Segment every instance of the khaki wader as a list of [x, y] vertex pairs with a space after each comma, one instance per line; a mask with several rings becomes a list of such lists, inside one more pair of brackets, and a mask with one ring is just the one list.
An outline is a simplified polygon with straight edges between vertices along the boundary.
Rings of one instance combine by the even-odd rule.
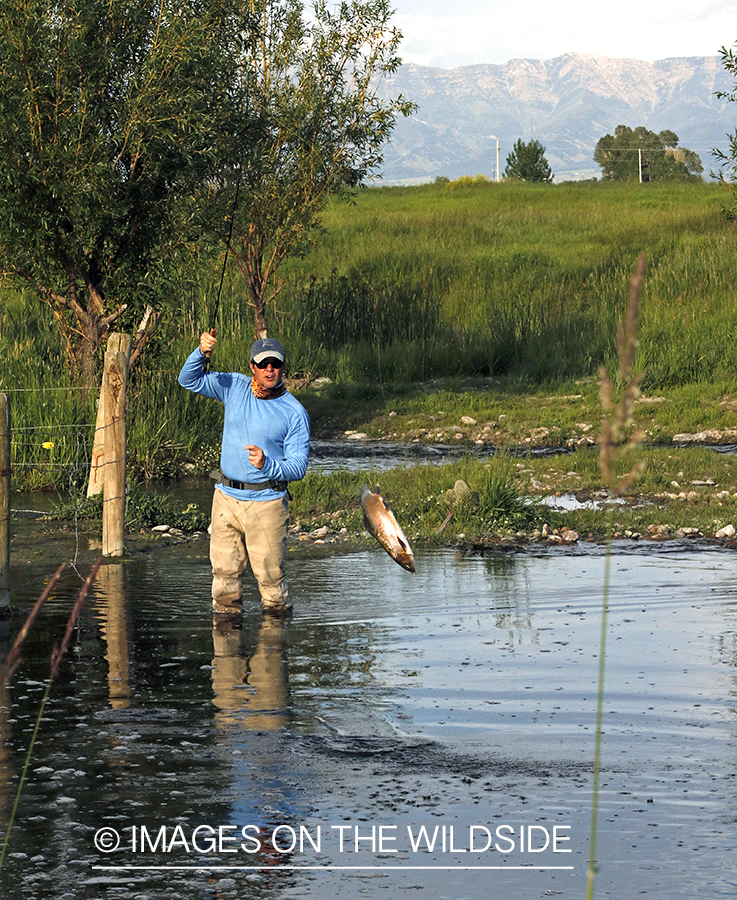
[[285, 574], [289, 517], [287, 497], [263, 501], [244, 501], [233, 499], [216, 488], [213, 496], [210, 553], [213, 574], [212, 595], [214, 603], [225, 605], [240, 601], [242, 593], [241, 578], [249, 562], [257, 582], [264, 608], [285, 608], [291, 606]]

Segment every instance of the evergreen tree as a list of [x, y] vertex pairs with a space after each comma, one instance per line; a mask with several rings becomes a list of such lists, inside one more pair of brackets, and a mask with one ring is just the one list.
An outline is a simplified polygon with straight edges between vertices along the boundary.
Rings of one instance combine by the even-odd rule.
[[538, 141], [534, 139], [526, 143], [520, 139], [515, 144], [513, 150], [508, 154], [504, 174], [506, 178], [513, 178], [529, 182], [548, 183], [553, 180], [553, 174], [545, 156], [546, 148]]

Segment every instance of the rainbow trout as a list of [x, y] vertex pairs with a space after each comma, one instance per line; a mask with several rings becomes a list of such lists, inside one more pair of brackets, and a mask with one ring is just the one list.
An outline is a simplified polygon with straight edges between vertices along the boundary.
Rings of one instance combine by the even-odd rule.
[[371, 491], [368, 485], [364, 485], [361, 491], [360, 500], [366, 529], [372, 534], [391, 557], [403, 568], [414, 574], [415, 570], [413, 554], [409, 543], [391, 510], [389, 509], [381, 495], [378, 484], [375, 493]]

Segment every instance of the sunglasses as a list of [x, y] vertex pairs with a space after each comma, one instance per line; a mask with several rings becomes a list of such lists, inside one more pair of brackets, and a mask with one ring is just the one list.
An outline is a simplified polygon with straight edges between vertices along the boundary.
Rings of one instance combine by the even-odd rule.
[[253, 365], [260, 369], [264, 369], [271, 365], [274, 369], [278, 369], [283, 368], [284, 362], [276, 358], [270, 357], [257, 362], [253, 362]]

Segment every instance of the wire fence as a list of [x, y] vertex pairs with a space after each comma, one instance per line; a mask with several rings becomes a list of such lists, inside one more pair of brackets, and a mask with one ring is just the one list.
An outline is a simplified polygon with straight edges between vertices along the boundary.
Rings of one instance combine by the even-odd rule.
[[[8, 395], [12, 405], [10, 447], [12, 476], [17, 489], [38, 490], [53, 489], [66, 495], [68, 502], [82, 505], [86, 499], [87, 488], [94, 463], [101, 472], [97, 479], [101, 487], [105, 466], [121, 462], [120, 458], [107, 458], [99, 451], [104, 442], [105, 430], [118, 423], [97, 423], [90, 414], [87, 420], [70, 424], [60, 423], [28, 424], [39, 415], [39, 404], [22, 403], [30, 395], [42, 396], [48, 393], [69, 393], [73, 391], [98, 392], [96, 387], [63, 386], [55, 387], [12, 389], [1, 388], [0, 393]], [[52, 405], [45, 413], [52, 416], [61, 413]], [[104, 502], [119, 499], [119, 497], [106, 497]], [[13, 403], [14, 396], [22, 402]]]

